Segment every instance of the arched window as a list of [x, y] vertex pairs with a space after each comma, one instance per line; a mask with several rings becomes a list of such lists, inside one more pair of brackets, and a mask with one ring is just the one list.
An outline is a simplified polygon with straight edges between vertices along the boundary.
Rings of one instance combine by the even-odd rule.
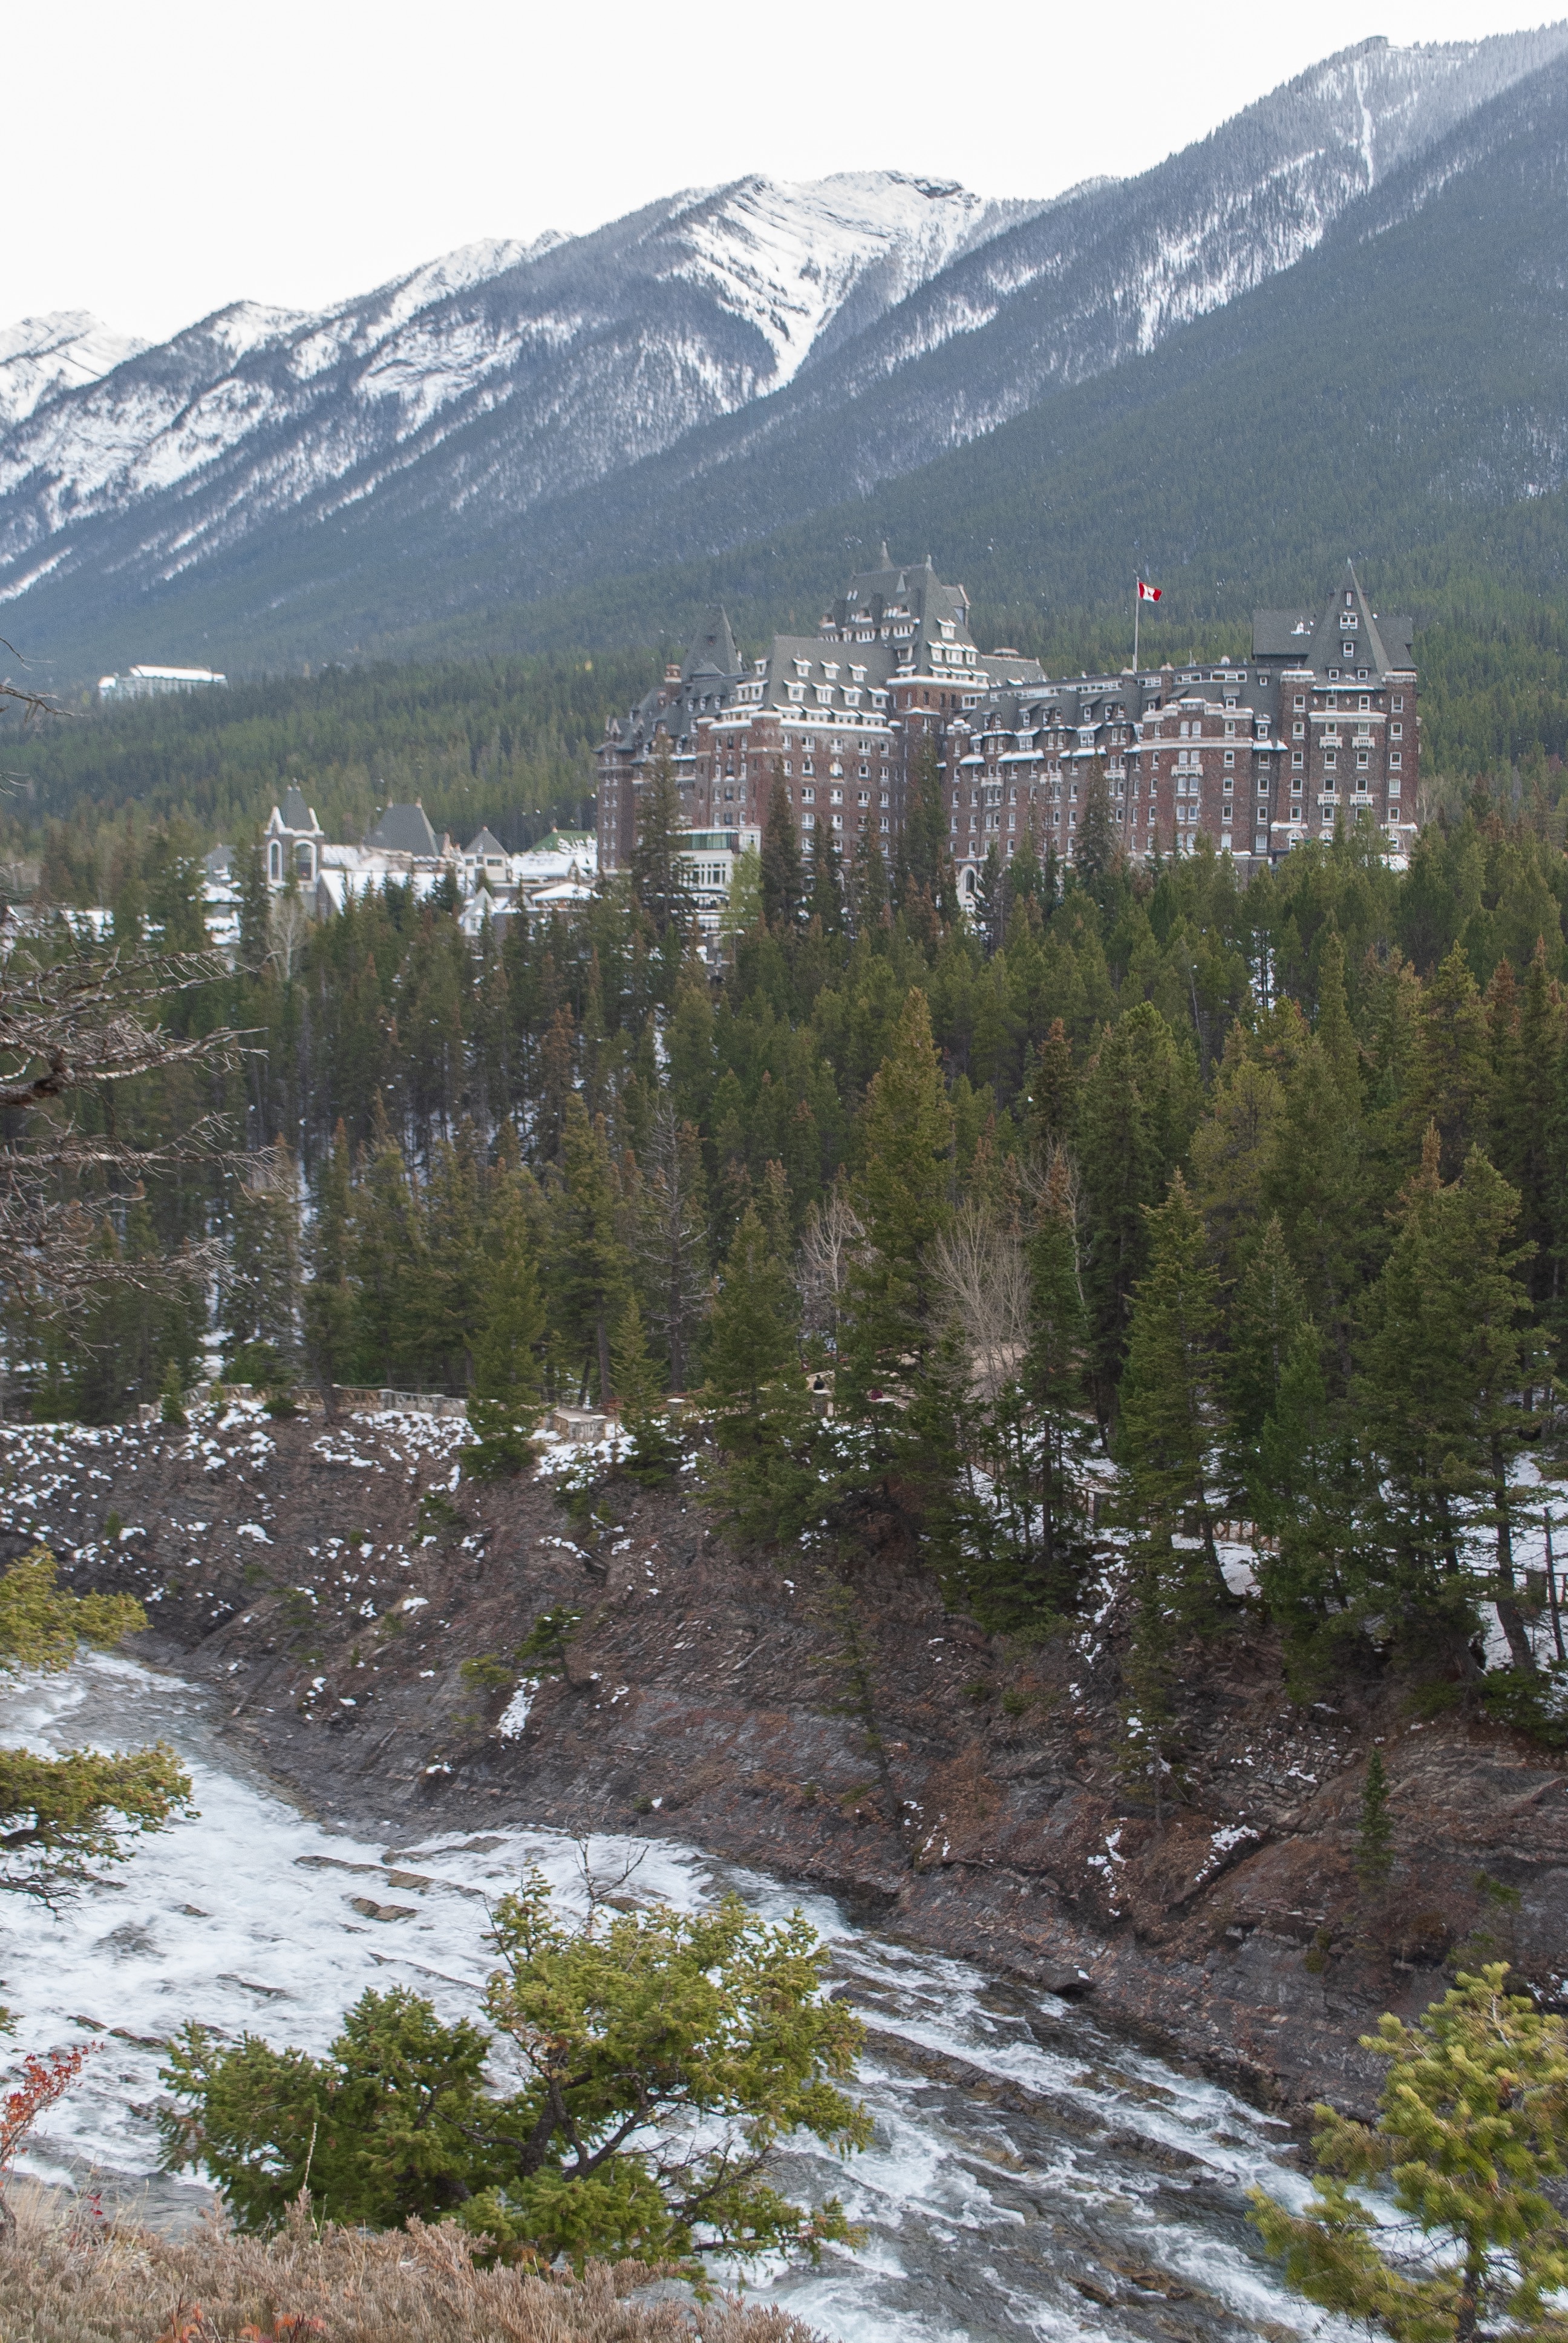
[[274, 881], [281, 879], [281, 848], [278, 841], [273, 840], [269, 850], [269, 876]]

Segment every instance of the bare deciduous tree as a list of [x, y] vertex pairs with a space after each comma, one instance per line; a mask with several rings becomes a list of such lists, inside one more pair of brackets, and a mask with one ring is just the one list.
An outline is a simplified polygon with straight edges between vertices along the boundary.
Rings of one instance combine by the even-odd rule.
[[[123, 1087], [178, 1063], [230, 1064], [239, 1036], [228, 1030], [183, 1036], [159, 1026], [148, 1013], [159, 1001], [227, 974], [219, 954], [128, 954], [70, 941], [62, 950], [19, 940], [0, 959], [0, 1279], [18, 1295], [63, 1302], [113, 1275], [147, 1283], [159, 1264], [107, 1259], [99, 1242], [106, 1194], [133, 1194], [149, 1175], [224, 1158], [226, 1136], [219, 1117], [208, 1114], [187, 1122], [176, 1139], [141, 1147], [119, 1134], [116, 1101]], [[94, 1100], [98, 1112], [84, 1120], [81, 1104]], [[188, 1274], [194, 1257], [182, 1255], [179, 1272]]]
[[936, 1239], [936, 1266], [939, 1289], [950, 1313], [961, 1328], [970, 1360], [971, 1385], [977, 1395], [993, 1401], [1006, 1383], [1016, 1378], [1030, 1335], [1030, 1277], [1024, 1244], [1017, 1222], [991, 1202], [971, 1198], [960, 1206], [951, 1222]]
[[850, 1202], [848, 1182], [841, 1172], [822, 1203], [811, 1205], [805, 1223], [799, 1264], [799, 1281], [806, 1330], [836, 1342], [840, 1300], [856, 1248], [864, 1241], [865, 1230]]
[[269, 957], [285, 982], [290, 980], [312, 924], [310, 914], [296, 886], [287, 887], [273, 897], [268, 914]]

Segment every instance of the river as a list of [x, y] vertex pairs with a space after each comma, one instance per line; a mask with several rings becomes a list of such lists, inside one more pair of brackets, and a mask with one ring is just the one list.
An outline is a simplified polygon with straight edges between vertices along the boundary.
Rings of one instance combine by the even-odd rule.
[[[859, 2087], [877, 2120], [874, 2146], [846, 2167], [827, 2157], [791, 2157], [785, 2182], [795, 2193], [840, 2193], [867, 2238], [810, 2268], [768, 2268], [751, 2285], [845, 2343], [949, 2343], [949, 2338], [1127, 2338], [1159, 2343], [1326, 2335], [1332, 2324], [1287, 2297], [1256, 2251], [1244, 2221], [1244, 2190], [1258, 2179], [1299, 2203], [1304, 2184], [1275, 2161], [1289, 2135], [1277, 2120], [1108, 2032], [1089, 2011], [857, 1927], [831, 1900], [721, 1863], [678, 1843], [604, 1838], [588, 1850], [596, 1872], [614, 1875], [636, 1861], [628, 1892], [689, 1906], [730, 1886], [769, 1916], [799, 1905], [833, 1948], [835, 1988], [856, 2004], [869, 2027]], [[567, 1899], [581, 1879], [578, 1849], [557, 1832], [515, 1827], [407, 1839], [331, 1832], [277, 1795], [215, 1731], [205, 1691], [111, 1656], [8, 1688], [0, 1701], [0, 1736], [40, 1748], [134, 1746], [161, 1736], [178, 1747], [193, 1773], [200, 1815], [140, 1844], [131, 1863], [55, 1913], [9, 1896], [0, 1942], [0, 1997], [17, 2015], [17, 2044], [40, 2047], [106, 2035], [82, 2083], [52, 2114], [23, 2170], [80, 2188], [99, 2184], [161, 2224], [176, 2224], [208, 2201], [197, 2180], [158, 2176], [152, 2123], [161, 2041], [186, 2018], [320, 2050], [365, 1986], [404, 1983], [428, 1993], [447, 2016], [470, 2011], [486, 1970], [485, 1904], [536, 1862]]]

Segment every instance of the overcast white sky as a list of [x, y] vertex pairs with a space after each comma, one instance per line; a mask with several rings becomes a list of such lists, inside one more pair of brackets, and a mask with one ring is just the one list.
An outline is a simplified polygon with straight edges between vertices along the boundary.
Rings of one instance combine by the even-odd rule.
[[1048, 195], [1096, 173], [1131, 174], [1154, 163], [1342, 42], [1381, 31], [1396, 43], [1471, 38], [1544, 21], [1543, 9], [1496, 0], [1387, 0], [1364, 11], [1299, 10], [1254, 0], [783, 0], [783, 5], [658, 5], [655, 0], [280, 0], [78, 1], [8, 20], [6, 160], [12, 227], [0, 320], [85, 307], [122, 328], [158, 338], [236, 297], [317, 308], [476, 237], [588, 229], [662, 193], [758, 171], [792, 179], [877, 166], [953, 177], [989, 195]]

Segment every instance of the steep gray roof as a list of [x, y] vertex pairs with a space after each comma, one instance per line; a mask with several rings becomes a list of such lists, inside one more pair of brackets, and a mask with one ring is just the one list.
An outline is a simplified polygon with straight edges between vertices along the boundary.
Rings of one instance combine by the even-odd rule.
[[718, 675], [729, 679], [737, 675], [740, 663], [730, 623], [723, 608], [716, 605], [708, 610], [694, 635], [683, 663], [682, 675], [688, 679], [699, 674]]
[[467, 856], [477, 857], [505, 855], [505, 849], [486, 826], [477, 834], [465, 850]]
[[318, 828], [317, 818], [297, 784], [290, 783], [285, 794], [281, 812], [284, 828], [292, 832], [314, 833]]
[[437, 840], [421, 804], [388, 805], [365, 840], [366, 846], [410, 854], [417, 858], [435, 859], [437, 852]]
[[[1380, 615], [1372, 611], [1352, 566], [1348, 562], [1342, 585], [1318, 609], [1260, 609], [1253, 612], [1253, 659], [1282, 659], [1297, 668], [1310, 668], [1322, 679], [1331, 669], [1366, 667], [1370, 676], [1412, 667], [1413, 620], [1406, 614]], [[1348, 630], [1340, 624], [1346, 612], [1352, 614], [1352, 627]], [[1352, 647], [1348, 656], [1343, 646], [1348, 639]]]

